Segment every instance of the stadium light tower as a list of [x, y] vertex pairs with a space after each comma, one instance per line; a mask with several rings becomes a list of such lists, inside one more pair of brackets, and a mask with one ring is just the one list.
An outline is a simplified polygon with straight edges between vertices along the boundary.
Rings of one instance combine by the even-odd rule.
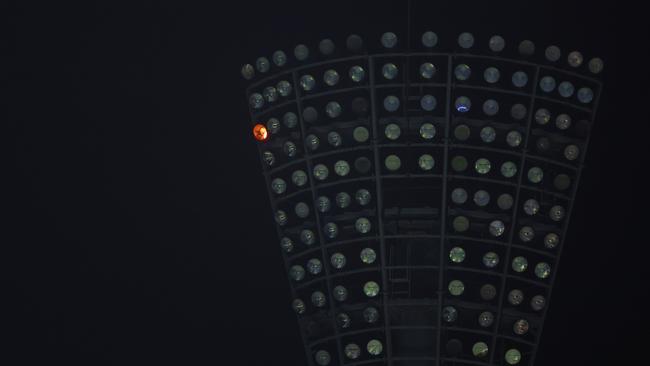
[[579, 51], [564, 53], [555, 45], [540, 49], [528, 39], [514, 44], [497, 35], [478, 37], [466, 32], [444, 44], [433, 31], [423, 33], [418, 48], [401, 47], [398, 35], [387, 31], [368, 47], [360, 36], [350, 35], [341, 46], [326, 38], [315, 48], [297, 45], [290, 56], [281, 50], [242, 67], [242, 76], [250, 82], [247, 91], [253, 135], [259, 149], [264, 176], [291, 287], [291, 304], [297, 315], [309, 365], [390, 365], [394, 366], [485, 365], [533, 365], [552, 291], [602, 85], [598, 78], [604, 63], [598, 57], [586, 60]]

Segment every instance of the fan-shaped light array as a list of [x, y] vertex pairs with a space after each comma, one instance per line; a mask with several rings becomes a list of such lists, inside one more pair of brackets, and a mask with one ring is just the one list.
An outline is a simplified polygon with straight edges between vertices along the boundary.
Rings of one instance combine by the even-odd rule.
[[[322, 40], [315, 51], [299, 44], [292, 52], [277, 51], [242, 67], [243, 78], [252, 81], [248, 99], [262, 161], [294, 298], [291, 306], [299, 316], [311, 359], [316, 365], [379, 364], [395, 355], [390, 336], [411, 329], [393, 315], [405, 300], [420, 301], [421, 309], [411, 303], [403, 311], [426, 319], [424, 308], [436, 315], [419, 326], [432, 332], [430, 360], [472, 360], [477, 364], [529, 364], [534, 358], [555, 272], [601, 86], [593, 76], [603, 71], [603, 61], [596, 57], [587, 62], [578, 50], [565, 54], [554, 44], [540, 50], [530, 39], [511, 44], [498, 35], [483, 40], [468, 32], [458, 35], [454, 52], [437, 52], [442, 43], [436, 32], [423, 33], [420, 50], [401, 50], [402, 39], [388, 31], [377, 40], [382, 52], [370, 55], [363, 39], [355, 34], [347, 38], [341, 51], [331, 39]], [[426, 277], [436, 284], [424, 289]]]

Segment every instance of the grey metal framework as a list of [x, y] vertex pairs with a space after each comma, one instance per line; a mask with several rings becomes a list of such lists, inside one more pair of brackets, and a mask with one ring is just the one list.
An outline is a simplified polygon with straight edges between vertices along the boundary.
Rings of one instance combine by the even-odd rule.
[[[504, 57], [495, 52], [462, 48], [441, 53], [432, 48], [419, 51], [365, 53], [315, 57], [267, 72], [247, 87], [247, 99], [251, 101], [250, 116], [253, 125], [277, 119], [268, 126], [269, 138], [258, 145], [271, 207], [276, 218], [278, 238], [286, 238], [283, 255], [287, 271], [316, 257], [322, 265], [322, 271], [290, 281], [292, 301], [300, 298], [304, 307], [296, 309], [309, 365], [533, 365], [553, 287], [602, 87], [600, 80], [577, 67], [522, 56]], [[571, 82], [571, 88], [543, 90], [540, 81], [549, 75], [556, 83]], [[485, 190], [491, 199], [484, 206], [473, 203], [470, 192]], [[399, 69], [397, 78], [388, 81], [381, 71], [386, 63], [392, 63]], [[371, 193], [370, 205], [355, 203], [355, 192], [362, 188]], [[367, 264], [359, 258], [361, 248], [373, 248], [378, 258]], [[323, 83], [325, 70], [336, 70], [341, 78], [334, 86]], [[419, 66], [428, 61], [437, 68], [430, 80], [421, 76]], [[381, 286], [378, 297], [365, 294], [363, 285], [372, 280]], [[344, 108], [340, 115], [323, 113], [327, 102], [336, 101]], [[525, 86], [514, 86], [510, 77], [519, 70], [529, 77]], [[498, 264], [488, 268], [481, 259], [487, 251], [498, 254]], [[399, 109], [390, 112], [383, 106], [388, 95], [399, 98]], [[499, 70], [500, 80], [487, 83], [484, 73], [489, 66]], [[504, 161], [516, 164], [516, 174], [508, 176], [498, 171]], [[276, 86], [283, 79], [291, 84], [290, 94], [278, 97]], [[307, 174], [307, 182], [300, 187], [292, 181], [292, 173], [301, 170]], [[435, 96], [436, 107], [427, 111], [419, 104], [425, 95]], [[365, 75], [357, 82], [347, 75], [353, 65], [362, 67]], [[323, 180], [314, 177], [314, 169], [319, 163], [328, 167], [329, 175]], [[347, 263], [340, 269], [330, 263], [333, 253], [344, 254]], [[495, 114], [480, 110], [485, 100], [495, 100], [499, 107]], [[368, 322], [363, 313], [368, 306], [378, 309], [379, 320]], [[460, 64], [467, 65], [472, 75], [463, 81], [454, 72]], [[301, 87], [301, 77], [312, 74], [316, 82], [311, 91]], [[347, 191], [352, 203], [338, 207], [334, 195]], [[424, 169], [417, 158], [426, 153], [435, 159], [432, 168]], [[369, 219], [370, 231], [362, 233], [354, 224], [359, 217]], [[460, 203], [452, 199], [452, 190], [463, 188], [469, 197]], [[425, 122], [436, 127], [433, 138], [417, 132]], [[324, 307], [310, 301], [315, 290], [326, 294]], [[341, 146], [328, 145], [328, 132], [339, 132]], [[457, 102], [462, 95], [473, 103], [468, 111], [460, 111]], [[520, 145], [506, 141], [507, 132], [517, 131], [522, 138]], [[461, 294], [451, 294], [450, 281], [459, 280], [464, 286]], [[312, 230], [316, 243], [300, 242], [303, 230]], [[588, 87], [594, 97], [581, 101], [575, 91]], [[400, 135], [389, 138], [385, 130], [390, 123], [399, 126]], [[372, 339], [382, 342], [380, 352], [366, 350], [366, 344]], [[475, 162], [482, 157], [491, 163], [487, 172], [480, 172]], [[330, 210], [318, 209], [321, 196], [332, 198]], [[345, 300], [335, 298], [335, 286], [343, 286], [348, 290]], [[450, 249], [463, 247], [462, 260], [451, 260]], [[338, 174], [334, 162], [347, 161], [349, 172]], [[490, 229], [496, 220], [504, 224], [505, 230], [497, 236]], [[335, 237], [328, 236], [324, 225], [334, 223], [339, 228]], [[482, 295], [485, 283], [496, 287], [496, 296]], [[496, 131], [496, 139], [480, 137], [486, 126]], [[385, 159], [392, 154], [402, 163], [389, 169]], [[526, 258], [528, 267], [515, 269], [514, 258]], [[297, 126], [282, 120], [287, 113], [295, 113]], [[546, 243], [550, 232], [560, 237], [557, 246]], [[297, 148], [294, 156], [286, 156], [287, 140]], [[319, 138], [318, 148], [308, 147], [307, 136]], [[489, 311], [494, 320], [483, 325], [478, 319]], [[523, 207], [532, 200], [539, 204], [532, 214]], [[298, 216], [297, 203], [306, 203], [309, 211]], [[370, 133], [367, 139], [354, 133], [360, 126]], [[523, 292], [523, 301], [509, 297], [515, 289]], [[272, 187], [279, 177], [286, 185], [277, 192]], [[512, 326], [523, 319], [527, 325], [517, 333]], [[528, 227], [535, 235], [524, 240], [522, 227]], [[516, 117], [511, 107], [525, 107], [524, 114]], [[556, 121], [559, 115], [571, 117], [569, 125]], [[551, 273], [536, 267], [537, 263], [548, 263]], [[540, 117], [540, 108], [550, 112], [550, 120]], [[535, 167], [544, 172], [540, 182], [534, 175]], [[577, 147], [578, 155], [567, 153], [568, 145]], [[511, 205], [496, 202], [509, 194]], [[349, 322], [341, 322], [341, 313], [347, 315]], [[530, 302], [543, 298], [536, 308]], [[354, 165], [361, 160], [372, 166]]]

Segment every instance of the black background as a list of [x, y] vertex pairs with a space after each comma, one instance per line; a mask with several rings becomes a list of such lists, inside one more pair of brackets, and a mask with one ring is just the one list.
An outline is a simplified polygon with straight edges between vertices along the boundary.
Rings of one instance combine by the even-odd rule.
[[[9, 127], [7, 161], [1, 178], [5, 183], [2, 205], [8, 215], [3, 223], [0, 262], [2, 293], [0, 364], [15, 365], [305, 365], [290, 296], [250, 127], [240, 66], [280, 48], [290, 51], [297, 42], [315, 47], [319, 39], [331, 37], [340, 45], [348, 34], [357, 33], [374, 42], [385, 30], [404, 35], [407, 28], [406, 1], [271, 1], [208, 2], [130, 1], [126, 6], [110, 2], [35, 5], [3, 3], [2, 58], [10, 61], [2, 76], [7, 95], [2, 124]], [[647, 225], [647, 179], [642, 174], [648, 167], [648, 20], [633, 19], [643, 11], [620, 2], [572, 1], [419, 1], [415, 1], [412, 22], [417, 38], [426, 27], [436, 31], [443, 42], [454, 42], [461, 30], [484, 36], [500, 33], [511, 45], [523, 39], [535, 40], [539, 51], [551, 43], [604, 58], [606, 87], [579, 192], [538, 359], [538, 365], [619, 365], [646, 350], [635, 346], [634, 340], [647, 339], [648, 275], [644, 249], [648, 244]]]

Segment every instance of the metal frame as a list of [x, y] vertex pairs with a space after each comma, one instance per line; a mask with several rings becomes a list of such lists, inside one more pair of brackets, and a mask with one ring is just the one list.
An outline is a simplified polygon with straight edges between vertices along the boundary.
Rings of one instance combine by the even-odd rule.
[[[247, 97], [256, 89], [272, 81], [290, 78], [293, 88], [293, 98], [260, 111], [250, 110], [251, 122], [267, 116], [281, 108], [295, 105], [302, 139], [307, 135], [302, 113], [302, 102], [348, 92], [367, 91], [370, 97], [370, 124], [372, 132], [370, 144], [313, 154], [305, 148], [302, 157], [270, 169], [260, 160], [264, 168], [263, 174], [273, 212], [277, 211], [278, 205], [310, 191], [313, 204], [317, 198], [317, 189], [355, 182], [375, 180], [377, 235], [327, 243], [323, 237], [320, 213], [314, 211], [319, 241], [319, 246], [283, 258], [287, 272], [292, 261], [320, 250], [325, 274], [306, 283], [290, 284], [291, 295], [297, 299], [297, 291], [318, 282], [325, 282], [328, 293], [328, 314], [334, 330], [332, 335], [307, 343], [305, 331], [301, 330], [309, 366], [315, 365], [312, 349], [325, 342], [336, 341], [338, 357], [332, 357], [341, 365], [385, 364], [392, 366], [394, 361], [417, 360], [435, 361], [437, 366], [445, 365], [447, 361], [471, 365], [498, 365], [502, 356], [496, 354], [498, 339], [506, 339], [530, 346], [532, 351], [525, 364], [532, 365], [535, 360], [562, 252], [591, 134], [591, 129], [584, 141], [579, 163], [574, 165], [529, 153], [529, 145], [533, 123], [534, 109], [537, 100], [554, 103], [590, 115], [590, 129], [593, 125], [602, 90], [602, 84], [599, 80], [556, 67], [501, 57], [463, 53], [405, 52], [345, 57], [294, 67], [254, 82], [247, 89]], [[508, 150], [468, 144], [452, 143], [450, 136], [453, 118], [451, 111], [453, 90], [478, 90], [530, 98], [526, 123], [525, 143], [521, 150]], [[446, 96], [444, 118], [445, 132], [443, 141], [434, 143], [381, 143], [376, 90], [384, 88], [401, 88], [403, 101], [410, 101], [410, 86], [445, 88]], [[450, 179], [468, 180], [506, 186], [516, 189], [507, 241], [502, 241], [447, 233], [448, 204], [448, 183]], [[441, 179], [440, 235], [385, 235], [384, 230], [383, 179], [405, 179], [418, 177]], [[491, 331], [455, 327], [444, 325], [441, 318], [443, 304], [459, 302], [454, 299], [445, 299], [445, 276], [451, 272], [460, 271], [499, 279], [501, 284], [496, 312], [495, 322]], [[437, 307], [436, 326], [398, 326], [390, 324], [389, 309], [393, 305], [389, 299], [388, 270], [401, 268], [438, 270], [438, 287], [435, 300], [429, 304]], [[383, 312], [383, 326], [349, 332], [339, 330], [336, 321], [337, 305], [332, 296], [332, 279], [360, 273], [380, 271], [382, 284], [381, 301]], [[514, 243], [522, 190], [532, 191], [567, 201], [566, 217], [561, 228], [560, 243], [555, 254]], [[459, 58], [473, 58], [534, 68], [533, 86], [530, 93], [475, 85], [457, 85], [452, 78], [454, 61]], [[461, 175], [449, 171], [449, 152], [453, 147], [520, 157], [520, 164], [516, 183], [505, 180]], [[299, 72], [311, 68], [357, 60], [368, 66], [368, 84], [303, 95], [299, 86]], [[382, 174], [380, 149], [387, 147], [395, 148], [424, 147], [443, 148], [444, 160], [442, 174]], [[503, 271], [492, 271], [460, 266], [447, 266], [445, 247], [449, 239], [488, 243], [506, 248]], [[314, 159], [337, 155], [343, 155], [359, 151], [372, 151], [374, 158], [374, 174], [358, 178], [343, 179], [317, 185], [312, 176]], [[439, 264], [430, 266], [391, 266], [387, 261], [387, 239], [416, 238], [439, 240]], [[329, 272], [328, 248], [370, 239], [379, 240], [379, 266], [334, 273]], [[542, 72], [549, 72], [588, 82], [595, 85], [595, 97], [591, 108], [564, 100], [537, 95], [538, 81]], [[491, 338], [489, 359], [485, 362], [443, 357], [442, 338], [443, 329], [480, 334]], [[437, 329], [435, 357], [399, 358], [393, 356], [391, 333], [392, 329]], [[547, 290], [547, 305], [537, 318], [524, 313], [518, 314], [504, 308], [505, 289], [509, 279], [525, 282]], [[538, 161], [565, 169], [575, 174], [570, 196], [524, 184], [526, 161]], [[354, 362], [344, 359], [342, 337], [372, 331], [384, 331], [385, 337], [383, 357]], [[512, 248], [547, 257], [553, 265], [552, 273], [547, 282], [532, 280], [509, 273]], [[413, 57], [443, 57], [447, 59], [446, 83], [411, 83], [407, 66]], [[272, 175], [303, 163], [308, 169], [309, 186], [281, 197], [276, 196], [270, 189]], [[379, 58], [401, 57], [407, 69], [402, 83], [376, 85], [375, 77], [375, 60]], [[500, 333], [500, 324], [505, 314], [509, 316], [526, 316], [539, 326], [533, 342]], [[403, 118], [410, 119], [409, 110], [405, 105]], [[281, 228], [277, 227], [278, 238], [283, 236]], [[402, 300], [394, 306], [406, 304]], [[259, 146], [260, 158], [263, 149]]]

